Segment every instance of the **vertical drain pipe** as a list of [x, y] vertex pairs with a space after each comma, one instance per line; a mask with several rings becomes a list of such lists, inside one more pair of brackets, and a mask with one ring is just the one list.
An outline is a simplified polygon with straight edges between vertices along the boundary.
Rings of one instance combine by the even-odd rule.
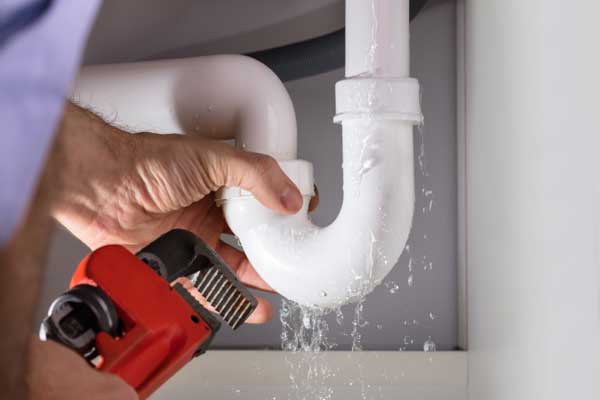
[[404, 78], [409, 76], [410, 62], [409, 35], [410, 7], [410, 0], [346, 0], [346, 59], [345, 74], [347, 78], [362, 76], [369, 76], [381, 78]]
[[[362, 281], [354, 284], [353, 290], [360, 296], [369, 292], [384, 279], [400, 257], [409, 235], [414, 209], [414, 181], [413, 126], [423, 122], [420, 106], [420, 88], [417, 80], [409, 77], [410, 67], [410, 0], [346, 0], [346, 79], [336, 84], [336, 115], [333, 122], [342, 123], [344, 147], [344, 167], [344, 198], [357, 215], [365, 214], [364, 207], [370, 207], [377, 212], [380, 223], [365, 227], [372, 242], [371, 259], [367, 259]], [[356, 178], [358, 174], [358, 196], [353, 196], [347, 189]], [[380, 178], [365, 179], [368, 172]], [[377, 194], [362, 196], [363, 191]], [[360, 197], [371, 198], [371, 203]]]

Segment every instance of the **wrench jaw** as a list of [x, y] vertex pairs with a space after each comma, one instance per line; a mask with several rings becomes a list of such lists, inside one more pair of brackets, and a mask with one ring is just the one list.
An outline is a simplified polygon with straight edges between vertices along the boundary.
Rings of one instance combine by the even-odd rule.
[[222, 319], [234, 330], [243, 324], [254, 310], [257, 304], [256, 300], [244, 286], [240, 284], [236, 277], [228, 269], [215, 265], [208, 269], [197, 272], [188, 277], [194, 286], [207, 302]]
[[176, 229], [165, 234], [140, 251], [137, 256], [166, 280], [171, 283], [182, 277], [189, 279], [194, 287], [216, 313], [234, 330], [240, 327], [252, 313], [258, 304], [256, 299], [246, 287], [240, 282], [221, 257], [211, 248], [190, 232], [184, 230]]

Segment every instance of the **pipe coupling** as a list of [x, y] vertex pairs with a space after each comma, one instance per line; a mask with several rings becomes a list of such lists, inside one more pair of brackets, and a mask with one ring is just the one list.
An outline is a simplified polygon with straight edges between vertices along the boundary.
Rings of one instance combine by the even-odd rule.
[[[310, 198], [315, 195], [314, 188], [314, 176], [312, 163], [304, 160], [297, 159], [293, 160], [279, 160], [277, 161], [280, 167], [283, 171], [292, 181], [298, 188], [302, 196]], [[228, 200], [248, 198], [253, 198], [252, 192], [236, 187], [225, 187], [218, 191], [216, 195], [216, 202], [219, 207]]]
[[420, 87], [418, 81], [413, 78], [389, 78], [355, 77], [337, 82], [335, 87], [336, 93], [336, 114], [333, 120], [336, 124], [348, 119], [362, 118], [403, 120], [417, 125], [423, 122], [420, 104]]

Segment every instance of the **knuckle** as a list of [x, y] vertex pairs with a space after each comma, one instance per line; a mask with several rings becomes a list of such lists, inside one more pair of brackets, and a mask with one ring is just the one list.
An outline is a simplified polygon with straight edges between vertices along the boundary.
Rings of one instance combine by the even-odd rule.
[[224, 185], [228, 184], [228, 180], [231, 174], [229, 159], [227, 152], [227, 148], [216, 143], [206, 142], [202, 147], [201, 155], [199, 158], [199, 167], [198, 169], [209, 191], [213, 191]]
[[277, 169], [278, 167], [277, 161], [273, 158], [267, 155], [261, 154], [253, 154], [251, 161], [252, 165], [256, 172], [259, 176], [263, 176], [271, 173]]

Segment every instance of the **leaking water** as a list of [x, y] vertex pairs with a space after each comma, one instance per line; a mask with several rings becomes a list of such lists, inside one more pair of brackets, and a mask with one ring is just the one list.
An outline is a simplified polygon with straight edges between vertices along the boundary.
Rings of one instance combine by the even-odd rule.
[[[337, 346], [330, 329], [327, 317], [331, 313], [330, 324], [350, 339], [350, 347], [352, 351], [361, 351], [364, 347], [364, 339], [369, 322], [365, 315], [365, 297], [379, 282], [373, 282], [372, 266], [384, 259], [373, 232], [368, 232], [367, 237], [371, 244], [371, 250], [367, 258], [364, 271], [353, 271], [356, 277], [354, 284], [348, 290], [355, 304], [345, 307], [346, 313], [340, 307], [324, 310], [301, 306], [283, 299], [280, 317], [283, 328], [281, 336], [281, 345], [283, 350], [287, 351], [286, 359], [289, 369], [290, 390], [288, 400], [326, 400], [335, 398], [335, 388], [330, 385], [330, 379], [340, 372], [327, 363], [323, 353], [333, 349]], [[433, 262], [425, 255], [421, 253], [423, 246], [412, 246], [407, 244], [404, 252], [408, 257], [406, 265], [406, 285], [393, 281], [386, 281], [382, 286], [391, 296], [407, 288], [417, 288], [420, 275], [433, 270]], [[426, 312], [419, 320], [415, 318], [404, 320], [399, 350], [418, 349], [421, 344], [423, 351], [431, 352], [436, 351], [437, 345], [430, 336], [424, 343], [417, 332], [431, 327], [438, 320], [438, 315], [432, 312]], [[429, 175], [424, 157], [424, 139], [422, 129], [418, 129], [417, 145], [420, 150], [417, 157], [418, 171], [422, 178], [423, 186], [415, 189], [419, 203], [426, 205], [421, 209], [416, 210], [417, 217], [428, 218], [435, 207], [433, 191], [426, 184]], [[359, 181], [376, 163], [380, 145], [371, 137], [367, 137], [356, 144], [361, 147], [359, 166], [351, 165]], [[355, 388], [361, 395], [363, 399], [377, 399], [378, 388], [373, 388], [365, 381], [361, 364], [358, 375], [347, 377], [346, 385]], [[296, 231], [287, 233], [293, 236], [289, 242], [293, 243], [315, 233], [310, 231]], [[426, 243], [434, 239], [434, 234], [421, 232], [419, 237]], [[384, 324], [378, 323], [373, 325], [375, 330], [384, 332]], [[329, 293], [322, 291], [321, 296], [326, 297]]]
[[436, 345], [434, 341], [432, 339], [430, 335], [427, 340], [424, 342], [423, 347], [423, 351], [426, 352], [435, 352], [436, 350]]
[[[369, 323], [365, 316], [365, 296], [380, 282], [373, 282], [371, 274], [374, 262], [390, 262], [380, 253], [375, 235], [370, 231], [371, 252], [364, 272], [353, 271], [356, 277], [354, 286], [349, 289], [349, 295], [355, 302], [350, 312], [344, 313], [341, 307], [328, 310], [323, 310], [301, 306], [287, 300], [282, 301], [280, 317], [283, 328], [281, 339], [282, 349], [288, 352], [286, 359], [290, 372], [291, 391], [288, 399], [303, 400], [325, 400], [334, 398], [335, 390], [328, 385], [328, 379], [338, 374], [325, 360], [322, 353], [337, 347], [330, 335], [330, 327], [325, 317], [332, 313], [338, 330], [343, 330], [343, 335], [351, 337], [351, 351], [362, 351], [364, 346], [363, 341], [365, 330]], [[378, 141], [378, 134], [373, 134], [365, 137], [353, 145], [359, 146], [359, 157], [352, 162], [345, 159], [343, 168], [352, 170], [358, 197], [363, 178], [381, 162], [382, 143]], [[407, 267], [406, 284], [408, 288], [416, 287], [417, 275], [433, 270], [433, 263], [416, 251], [411, 252], [411, 246], [407, 243], [405, 251], [409, 256]], [[401, 350], [418, 348], [421, 342], [408, 332], [418, 326], [426, 327], [439, 317], [432, 312], [422, 316], [422, 322], [416, 319], [404, 320], [404, 333], [401, 337]], [[435, 207], [435, 201], [432, 190], [424, 183], [422, 187], [416, 189], [416, 195], [421, 197], [417, 202], [423, 206], [416, 210], [424, 218], [432, 213]], [[361, 75], [372, 76], [377, 72], [377, 39], [379, 26], [375, 23], [372, 28], [372, 43], [367, 56], [368, 69]], [[425, 147], [423, 130], [420, 125], [417, 130], [419, 138], [417, 156], [418, 172], [426, 183], [429, 176], [425, 156]], [[370, 387], [362, 376], [362, 365], [358, 377], [348, 377], [347, 385], [359, 389], [363, 399], [379, 398], [369, 391]], [[405, 288], [395, 281], [386, 281], [383, 286], [389, 294], [394, 295]], [[436, 351], [436, 345], [430, 336], [423, 344], [423, 351]], [[377, 99], [369, 95], [368, 103], [372, 108]], [[426, 233], [422, 235], [424, 242], [432, 240], [431, 235]], [[372, 13], [377, 16], [376, 2], [372, 2]], [[384, 325], [379, 323], [374, 326], [379, 331], [383, 330]], [[380, 208], [381, 216], [385, 219], [385, 211]], [[310, 235], [310, 232], [301, 232], [301, 236]], [[350, 324], [345, 324], [345, 319], [351, 319]], [[321, 296], [327, 296], [327, 292], [322, 292]]]
[[289, 368], [289, 376], [291, 387], [288, 399], [301, 400], [330, 400], [333, 395], [333, 390], [328, 384], [327, 380], [336, 374], [321, 355], [323, 351], [331, 350], [335, 345], [328, 340], [329, 327], [325, 318], [326, 312], [322, 310], [301, 306], [283, 298], [280, 313], [280, 320], [282, 324], [281, 344], [283, 350], [289, 352], [286, 356], [286, 362]]

